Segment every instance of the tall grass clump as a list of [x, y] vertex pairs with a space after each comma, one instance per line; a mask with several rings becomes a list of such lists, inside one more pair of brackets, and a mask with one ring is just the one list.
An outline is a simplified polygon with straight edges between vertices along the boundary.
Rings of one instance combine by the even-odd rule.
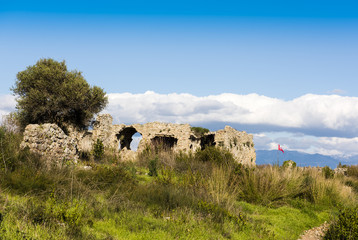
[[243, 167], [238, 171], [236, 179], [239, 190], [238, 195], [239, 199], [252, 203], [264, 205], [268, 206], [273, 205], [281, 205], [287, 203], [288, 200], [301, 194], [302, 188], [302, 184], [304, 177], [299, 168], [280, 168], [277, 166], [266, 166], [255, 168], [247, 168]]
[[355, 196], [350, 188], [344, 185], [339, 178], [330, 177], [328, 179], [325, 172], [320, 171], [316, 168], [288, 168], [268, 165], [251, 169], [243, 168], [238, 171], [236, 180], [239, 187], [239, 199], [252, 203], [268, 206], [275, 205], [279, 206], [283, 204], [290, 204], [292, 199], [305, 200], [314, 204], [332, 206], [351, 204], [356, 202]]
[[303, 196], [310, 201], [316, 204], [324, 205], [329, 206], [351, 206], [357, 203], [357, 197], [354, 193], [350, 187], [344, 185], [344, 184], [339, 177], [330, 177], [327, 179], [326, 173], [319, 171], [316, 167], [311, 169], [307, 169], [304, 171], [306, 178], [303, 186], [304, 186], [306, 190]]
[[4, 172], [12, 171], [15, 169], [17, 162], [18, 159], [23, 157], [25, 156], [20, 156], [21, 152], [20, 151], [19, 146], [22, 140], [22, 136], [21, 134], [17, 132], [9, 131], [6, 126], [2, 125], [1, 127], [0, 125], [0, 169]]

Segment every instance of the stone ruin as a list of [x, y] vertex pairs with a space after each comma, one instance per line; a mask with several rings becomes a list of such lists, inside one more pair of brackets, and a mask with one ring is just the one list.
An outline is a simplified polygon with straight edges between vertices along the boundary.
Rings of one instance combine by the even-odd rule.
[[[255, 166], [256, 156], [252, 135], [245, 132], [240, 132], [229, 126], [225, 126], [224, 129], [199, 135], [194, 131], [189, 124], [179, 124], [155, 122], [128, 125], [122, 124], [112, 125], [113, 118], [108, 114], [102, 114], [97, 117], [93, 125], [93, 130], [79, 131], [69, 127], [67, 134], [55, 124], [31, 124], [27, 126], [24, 133], [24, 138], [21, 147], [27, 147], [32, 151], [56, 160], [59, 164], [64, 161], [77, 161], [79, 157], [79, 152], [91, 152], [94, 143], [99, 138], [102, 142], [106, 149], [113, 149], [117, 151], [123, 160], [134, 160], [138, 153], [142, 152], [147, 146], [160, 145], [165, 148], [176, 152], [183, 151], [185, 152], [203, 149], [208, 146], [214, 146], [223, 148], [229, 150], [237, 161], [242, 164]], [[142, 136], [136, 152], [131, 149], [131, 144], [134, 133], [138, 133]]]

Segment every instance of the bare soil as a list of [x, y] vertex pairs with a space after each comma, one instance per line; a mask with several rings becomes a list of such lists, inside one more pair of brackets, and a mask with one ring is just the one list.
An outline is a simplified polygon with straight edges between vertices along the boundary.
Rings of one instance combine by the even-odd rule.
[[322, 240], [329, 227], [329, 223], [325, 222], [325, 223], [318, 227], [307, 230], [303, 233], [298, 240]]

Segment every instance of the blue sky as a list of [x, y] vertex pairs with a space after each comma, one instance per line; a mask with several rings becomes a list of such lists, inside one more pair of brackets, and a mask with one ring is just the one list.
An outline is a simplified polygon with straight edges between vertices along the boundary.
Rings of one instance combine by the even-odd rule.
[[[147, 99], [146, 91], [156, 92], [162, 101], [161, 110], [166, 106], [175, 107], [165, 102], [181, 102], [186, 109], [187, 99], [182, 93], [192, 95], [200, 104], [200, 111], [215, 112], [215, 108], [230, 109], [227, 103], [232, 101], [236, 108], [244, 109], [243, 105], [220, 95], [228, 92], [262, 105], [246, 109], [242, 114], [262, 108], [264, 101], [277, 103], [283, 109], [288, 109], [285, 113], [277, 112], [277, 121], [263, 121], [269, 116], [248, 115], [246, 120], [235, 120], [241, 115], [214, 115], [208, 118], [211, 122], [204, 121], [195, 123], [219, 128], [226, 123], [235, 125], [239, 128], [247, 128], [261, 138], [271, 136], [271, 142], [265, 142], [266, 147], [274, 143], [278, 135], [292, 139], [295, 134], [303, 133], [311, 143], [313, 138], [332, 137], [347, 138], [355, 143], [358, 129], [347, 130], [357, 119], [338, 108], [331, 117], [327, 108], [315, 101], [342, 101], [343, 108], [354, 112], [358, 95], [358, 1], [352, 1], [143, 1], [4, 1], [0, 0], [0, 94], [5, 100], [16, 78], [16, 73], [35, 63], [38, 59], [50, 57], [60, 61], [66, 60], [69, 69], [81, 70], [90, 84], [102, 87], [109, 94], [130, 93], [129, 98]], [[166, 118], [167, 108], [164, 115], [150, 113], [140, 113], [134, 109], [131, 116], [142, 116], [130, 118], [122, 115], [117, 116], [118, 121], [173, 120], [194, 121], [180, 115], [180, 111], [173, 113], [174, 118]], [[305, 106], [295, 120], [285, 117], [290, 110], [289, 106], [297, 107], [296, 101]], [[14, 106], [3, 102], [0, 106], [5, 114]], [[213, 105], [204, 103], [209, 95], [215, 96]], [[341, 95], [339, 99], [326, 99], [324, 95]], [[312, 105], [322, 107], [308, 113], [303, 110], [310, 109]], [[311, 94], [323, 97], [313, 101], [306, 94]], [[306, 124], [306, 119], [318, 119], [310, 124]], [[296, 149], [293, 144], [286, 148]], [[171, 94], [177, 94], [175, 101]], [[118, 106], [114, 101], [111, 106]], [[288, 124], [285, 120], [293, 122]]]

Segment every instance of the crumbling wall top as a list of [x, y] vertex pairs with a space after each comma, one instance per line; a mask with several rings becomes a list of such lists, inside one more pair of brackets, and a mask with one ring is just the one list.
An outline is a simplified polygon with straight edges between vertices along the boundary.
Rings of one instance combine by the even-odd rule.
[[111, 115], [107, 114], [102, 114], [97, 116], [96, 120], [93, 124], [93, 131], [73, 131], [66, 135], [56, 124], [30, 125], [25, 128], [23, 146], [27, 146], [34, 151], [43, 154], [53, 154], [57, 158], [72, 158], [77, 159], [78, 152], [83, 151], [90, 151], [94, 142], [100, 139], [106, 148], [119, 151], [123, 156], [131, 156], [132, 159], [135, 155], [131, 149], [131, 144], [134, 134], [138, 132], [143, 137], [139, 143], [137, 152], [144, 150], [148, 144], [157, 144], [161, 142], [174, 151], [195, 151], [198, 149], [203, 149], [207, 146], [213, 146], [222, 147], [231, 151], [235, 158], [240, 162], [244, 164], [254, 165], [256, 160], [256, 155], [253, 140], [253, 136], [245, 132], [241, 132], [229, 126], [215, 132], [210, 132], [197, 137], [189, 124], [179, 124], [156, 122], [141, 124], [124, 125], [126, 124], [113, 125], [113, 119]]

